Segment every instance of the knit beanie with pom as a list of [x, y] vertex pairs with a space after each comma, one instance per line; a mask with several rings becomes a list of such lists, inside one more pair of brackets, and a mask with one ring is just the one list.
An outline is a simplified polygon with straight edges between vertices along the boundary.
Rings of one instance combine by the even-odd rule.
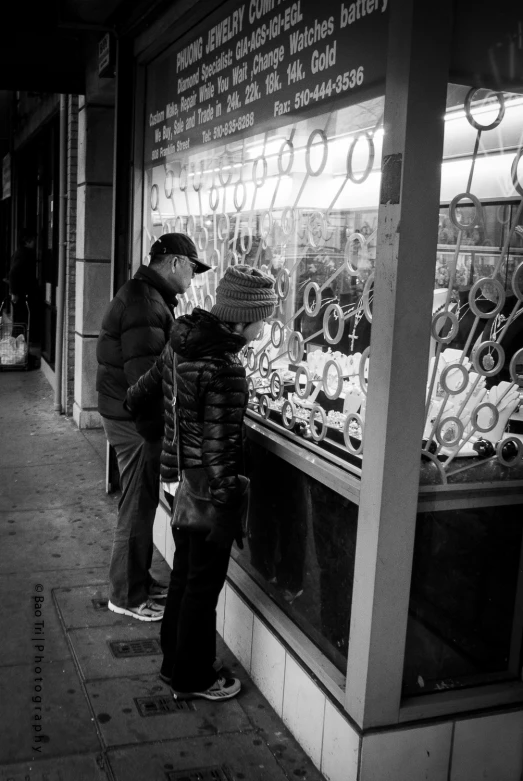
[[272, 316], [277, 302], [277, 297], [274, 291], [274, 282], [271, 278], [252, 267], [246, 265], [238, 264], [227, 268], [216, 289], [216, 303], [210, 312], [225, 322], [238, 323], [248, 323], [257, 322]]

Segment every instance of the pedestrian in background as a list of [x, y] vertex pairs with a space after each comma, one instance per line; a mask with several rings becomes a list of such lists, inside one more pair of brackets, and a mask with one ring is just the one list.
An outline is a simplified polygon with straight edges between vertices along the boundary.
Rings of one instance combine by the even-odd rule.
[[134, 277], [123, 285], [110, 303], [104, 315], [97, 345], [98, 370], [97, 375], [98, 408], [108, 441], [115, 450], [119, 469], [122, 494], [118, 507], [118, 513], [109, 573], [110, 586], [109, 610], [145, 621], [157, 621], [163, 617], [163, 607], [155, 600], [167, 598], [167, 586], [156, 582], [149, 573], [153, 550], [152, 529], [159, 496], [159, 472], [163, 423], [163, 411], [161, 402], [148, 408], [147, 412], [134, 421], [124, 405], [128, 387], [152, 366], [166, 344], [174, 320], [173, 311], [177, 304], [177, 296], [188, 289], [194, 275], [207, 271], [210, 267], [198, 259], [195, 244], [182, 233], [165, 234], [152, 245], [149, 266], [141, 265]]
[[[241, 542], [241, 508], [245, 500], [243, 445], [243, 422], [249, 394], [245, 369], [237, 356], [241, 349], [258, 336], [265, 320], [272, 316], [277, 301], [273, 279], [246, 265], [228, 267], [216, 290], [216, 303], [210, 312], [197, 308], [190, 314], [177, 319], [172, 330], [169, 344], [156, 364], [127, 394], [127, 404], [135, 413], [158, 397], [162, 383], [165, 390], [166, 428], [162, 458], [163, 478], [171, 482], [178, 477], [177, 445], [185, 480], [189, 473], [205, 472], [207, 490], [214, 509], [211, 531], [202, 531], [180, 526], [172, 529], [175, 546], [173, 565], [161, 633], [163, 658], [160, 677], [171, 685], [175, 699], [200, 697], [213, 701], [232, 698], [240, 691], [240, 683], [236, 678], [220, 675], [221, 661], [216, 658], [216, 604], [225, 581], [232, 544], [235, 539]], [[177, 398], [178, 430], [174, 438], [172, 405], [173, 397]]]

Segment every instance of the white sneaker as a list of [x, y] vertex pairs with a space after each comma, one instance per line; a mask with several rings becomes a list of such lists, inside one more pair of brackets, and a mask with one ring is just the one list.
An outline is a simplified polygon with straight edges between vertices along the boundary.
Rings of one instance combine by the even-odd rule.
[[151, 600], [149, 600], [136, 607], [124, 608], [114, 605], [110, 600], [108, 603], [109, 610], [118, 614], [126, 615], [142, 621], [150, 622], [162, 620], [164, 613], [164, 607]]
[[237, 678], [231, 678], [219, 677], [213, 685], [206, 690], [193, 692], [184, 692], [172, 691], [174, 700], [182, 700], [192, 698], [204, 698], [211, 701], [219, 701], [232, 698], [240, 692], [241, 684]]

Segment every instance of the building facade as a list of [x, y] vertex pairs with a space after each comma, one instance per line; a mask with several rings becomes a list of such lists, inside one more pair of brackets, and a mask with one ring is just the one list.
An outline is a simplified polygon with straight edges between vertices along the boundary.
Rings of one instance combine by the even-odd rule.
[[[181, 231], [191, 236], [213, 271], [198, 277], [178, 305], [177, 315], [212, 306], [217, 283], [228, 264], [247, 263], [275, 276], [279, 306], [260, 339], [245, 354], [251, 397], [247, 419], [252, 497], [246, 546], [234, 551], [218, 614], [219, 632], [324, 775], [333, 781], [428, 779], [520, 781], [523, 770], [523, 447], [520, 406], [523, 383], [523, 86], [523, 57], [516, 9], [501, 6], [482, 19], [464, 3], [443, 3], [428, 24], [425, 9], [405, 0], [313, 4], [307, 0], [231, 0], [210, 13], [201, 3], [172, 4], [119, 38], [114, 77], [100, 76], [97, 47], [90, 48], [85, 97], [67, 99], [71, 151], [76, 115], [78, 159], [75, 184], [76, 234], [74, 275], [65, 301], [75, 300], [73, 417], [80, 427], [99, 426], [94, 385], [96, 340], [104, 307], [115, 289], [147, 259], [151, 243], [164, 232]], [[155, 543], [169, 562], [174, 552], [166, 504], [161, 500], [155, 526]]]

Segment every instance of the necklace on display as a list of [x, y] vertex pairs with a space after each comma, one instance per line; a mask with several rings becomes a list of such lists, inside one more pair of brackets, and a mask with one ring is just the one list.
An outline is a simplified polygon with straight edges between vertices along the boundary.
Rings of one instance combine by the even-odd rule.
[[363, 315], [363, 308], [359, 308], [356, 312], [354, 316], [353, 328], [351, 333], [349, 336], [349, 340], [351, 341], [350, 348], [351, 352], [354, 351], [354, 341], [360, 338], [356, 334], [356, 329]]
[[[490, 331], [490, 341], [497, 342], [498, 334], [500, 336], [509, 318], [499, 313], [493, 320]], [[484, 367], [488, 372], [494, 367], [495, 361], [492, 355], [491, 349], [489, 347], [489, 351], [485, 356], [483, 360]], [[523, 313], [523, 307], [511, 318], [511, 323]]]

